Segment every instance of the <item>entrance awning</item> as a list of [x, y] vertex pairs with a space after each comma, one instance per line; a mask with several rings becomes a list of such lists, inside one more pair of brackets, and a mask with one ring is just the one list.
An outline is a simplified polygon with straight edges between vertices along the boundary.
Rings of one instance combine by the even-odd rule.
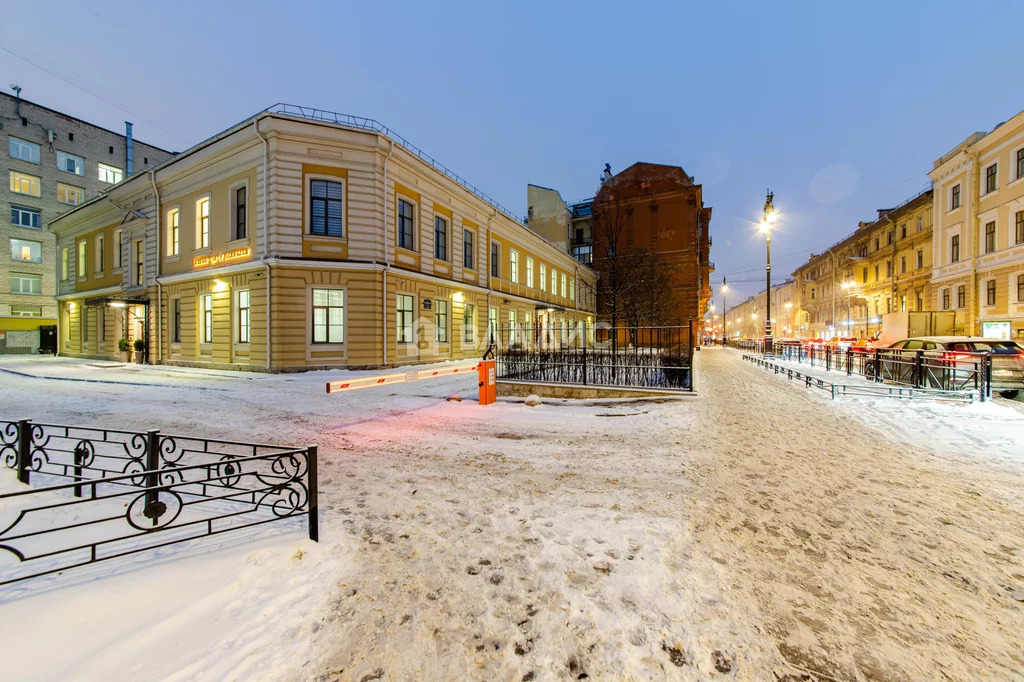
[[539, 304], [535, 306], [535, 310], [542, 312], [564, 312], [567, 310], [565, 308], [560, 306], [554, 305], [547, 305]]
[[136, 304], [147, 305], [151, 302], [144, 298], [117, 296], [101, 296], [103, 297], [86, 298], [84, 304], [87, 305], [104, 305], [110, 303]]

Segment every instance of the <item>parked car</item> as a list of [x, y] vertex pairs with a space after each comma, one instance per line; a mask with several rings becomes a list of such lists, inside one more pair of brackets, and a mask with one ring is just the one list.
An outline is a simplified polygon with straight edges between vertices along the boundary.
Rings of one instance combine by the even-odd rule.
[[[1014, 341], [963, 336], [919, 337], [901, 340], [888, 347], [900, 351], [924, 351], [929, 361], [925, 383], [935, 386], [950, 380], [968, 381], [972, 377], [977, 359], [983, 353], [990, 354], [992, 362], [992, 390], [1009, 399], [1016, 398], [1024, 387], [1024, 348]], [[907, 383], [914, 370], [909, 352], [905, 358], [900, 354], [891, 354], [881, 360], [879, 370], [884, 378], [888, 378], [900, 383]], [[865, 367], [865, 374], [873, 377], [875, 368], [871, 363]]]

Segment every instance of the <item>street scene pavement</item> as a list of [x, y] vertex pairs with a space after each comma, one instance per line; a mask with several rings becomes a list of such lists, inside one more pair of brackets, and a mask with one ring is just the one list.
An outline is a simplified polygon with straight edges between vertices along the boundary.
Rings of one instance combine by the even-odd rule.
[[[509, 398], [487, 408], [475, 404], [475, 380], [458, 377], [328, 396], [323, 379], [359, 375], [349, 372], [269, 375], [38, 358], [0, 358], [0, 412], [5, 418], [99, 424], [320, 447], [321, 543], [310, 543], [300, 527], [236, 540], [194, 542], [188, 550], [66, 575], [70, 580], [35, 580], [3, 595], [0, 647], [11, 679], [51, 679], [62, 670], [83, 677], [130, 678], [132, 662], [145, 661], [154, 676], [169, 679], [658, 679], [831, 680], [1014, 679], [1020, 675], [1024, 608], [1022, 461], [1024, 417], [1004, 405], [828, 399], [742, 361], [739, 351], [707, 348], [697, 353], [696, 396], [628, 400], [546, 401], [535, 408]], [[32, 633], [44, 627], [77, 645], [47, 652]], [[171, 587], [183, 583], [198, 595], [185, 610]], [[3, 488], [15, 486], [12, 471], [3, 470]], [[75, 658], [104, 645], [106, 656]]]

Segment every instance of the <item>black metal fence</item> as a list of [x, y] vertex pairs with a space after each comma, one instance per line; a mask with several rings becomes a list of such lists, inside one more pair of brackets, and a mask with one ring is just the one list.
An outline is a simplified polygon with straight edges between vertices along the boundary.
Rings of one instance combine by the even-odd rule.
[[26, 570], [0, 573], [0, 585], [165, 546], [294, 517], [305, 518], [310, 539], [318, 541], [317, 476], [317, 446], [295, 448], [162, 434], [158, 431], [136, 432], [19, 421], [0, 421], [0, 462], [16, 471], [19, 482], [40, 485], [0, 495], [0, 548], [15, 556]]
[[503, 327], [492, 330], [498, 379], [596, 386], [693, 390], [692, 365], [694, 343], [690, 325], [647, 327], [581, 326], [575, 328], [541, 327]]
[[[919, 389], [930, 389], [940, 391], [973, 391], [983, 401], [991, 398], [992, 362], [990, 353], [911, 350], [892, 348], [863, 349], [817, 344], [803, 344], [788, 342], [775, 342], [772, 353], [775, 358], [844, 373], [848, 376], [858, 375], [877, 382]], [[763, 353], [763, 343], [751, 341], [748, 349]]]

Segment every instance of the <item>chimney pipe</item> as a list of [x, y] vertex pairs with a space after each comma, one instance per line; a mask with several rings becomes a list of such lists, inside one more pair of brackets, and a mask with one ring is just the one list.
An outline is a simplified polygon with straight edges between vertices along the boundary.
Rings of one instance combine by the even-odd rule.
[[127, 121], [125, 122], [126, 130], [126, 176], [129, 177], [133, 174], [133, 148], [132, 123]]

